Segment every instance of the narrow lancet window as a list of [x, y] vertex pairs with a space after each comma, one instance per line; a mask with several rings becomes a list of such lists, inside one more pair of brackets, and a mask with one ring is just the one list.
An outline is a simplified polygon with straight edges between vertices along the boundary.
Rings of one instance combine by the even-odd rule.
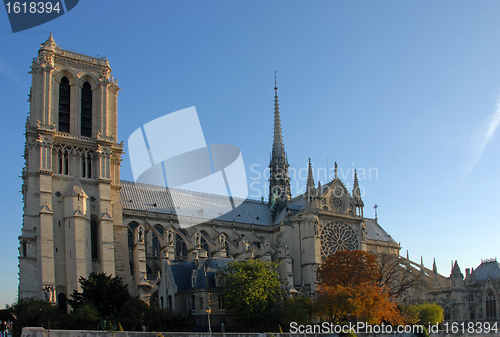
[[70, 131], [70, 88], [69, 81], [66, 77], [62, 77], [59, 87], [59, 131], [69, 133]]
[[83, 85], [81, 95], [81, 136], [92, 137], [92, 90], [90, 85], [87, 81]]

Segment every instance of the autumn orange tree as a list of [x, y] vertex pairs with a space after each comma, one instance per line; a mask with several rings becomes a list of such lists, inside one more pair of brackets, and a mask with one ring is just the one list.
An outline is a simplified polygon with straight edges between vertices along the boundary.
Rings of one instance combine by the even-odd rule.
[[376, 257], [368, 252], [353, 250], [338, 251], [332, 256], [323, 261], [318, 270], [318, 285], [317, 296], [314, 306], [315, 313], [322, 318], [331, 322], [363, 321], [370, 324], [379, 324], [383, 322], [394, 324], [402, 323], [396, 304], [392, 300], [385, 286], [380, 283], [380, 272]]

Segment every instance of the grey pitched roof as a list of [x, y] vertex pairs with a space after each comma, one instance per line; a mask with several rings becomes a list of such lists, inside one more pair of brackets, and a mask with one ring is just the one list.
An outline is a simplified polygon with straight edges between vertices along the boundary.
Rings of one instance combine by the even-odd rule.
[[[210, 289], [216, 288], [216, 273], [230, 263], [235, 261], [234, 259], [226, 258], [219, 258], [215, 259], [209, 258], [211, 259], [207, 259], [203, 265], [199, 267], [199, 270], [195, 286], [195, 289], [207, 289], [207, 278], [208, 280], [208, 284]], [[207, 274], [205, 278], [204, 272], [204, 268], [206, 268]]]
[[375, 219], [368, 218], [364, 218], [366, 226], [366, 238], [369, 239], [374, 240], [378, 240], [393, 243], [397, 243], [378, 223]]
[[[196, 266], [194, 262], [178, 261], [171, 262], [170, 266], [174, 281], [179, 291], [187, 291], [199, 289], [207, 289], [207, 278], [210, 289], [216, 288], [216, 275], [218, 271], [234, 260], [229, 258], [219, 258], [215, 259], [209, 258], [202, 264]], [[196, 281], [193, 288], [191, 278], [194, 269], [197, 269]], [[204, 268], [207, 272], [205, 276]]]
[[180, 261], [176, 262], [171, 262], [170, 266], [175, 283], [178, 287], [178, 291], [186, 291], [191, 289], [191, 279], [192, 271], [194, 270], [195, 266], [194, 262], [189, 262]]
[[486, 260], [488, 261], [483, 261], [472, 273], [474, 275], [475, 279], [476, 280], [480, 281], [485, 280], [489, 277], [491, 279], [500, 279], [500, 263], [499, 263], [495, 260]]
[[215, 206], [223, 205], [227, 198], [223, 196], [212, 195], [207, 199], [208, 194], [195, 192], [185, 191], [176, 189], [177, 195], [180, 196], [180, 202], [175, 207], [168, 188], [157, 186], [137, 183], [126, 181], [121, 181], [120, 198], [123, 209], [136, 210], [167, 214], [176, 212], [176, 207], [182, 209], [184, 214], [188, 213], [198, 217], [202, 217], [208, 220], [215, 219], [251, 224], [252, 223], [259, 225], [270, 225], [271, 213], [267, 204], [261, 202], [248, 199], [242, 202], [239, 206], [227, 213], [223, 214], [217, 211]]

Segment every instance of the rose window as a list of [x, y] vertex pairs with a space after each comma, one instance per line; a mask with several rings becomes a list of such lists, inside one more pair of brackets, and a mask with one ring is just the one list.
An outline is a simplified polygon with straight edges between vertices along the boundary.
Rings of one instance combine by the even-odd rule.
[[333, 211], [337, 213], [342, 213], [346, 211], [347, 205], [346, 200], [344, 196], [344, 192], [342, 188], [338, 186], [337, 185], [331, 194], [330, 199], [330, 200]]
[[330, 222], [323, 226], [321, 230], [320, 238], [321, 246], [321, 253], [323, 257], [327, 257], [333, 255], [335, 252], [343, 250], [354, 250], [358, 249], [358, 239], [355, 231], [350, 226], [346, 224], [341, 222], [336, 221], [334, 222]]

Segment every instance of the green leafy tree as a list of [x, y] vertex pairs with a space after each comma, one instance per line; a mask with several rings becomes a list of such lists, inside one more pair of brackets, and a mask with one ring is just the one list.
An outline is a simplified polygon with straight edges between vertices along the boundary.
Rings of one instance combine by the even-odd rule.
[[22, 332], [22, 327], [40, 327], [51, 328], [58, 327], [59, 323], [67, 314], [59, 309], [51, 303], [35, 298], [24, 298], [18, 300], [11, 308], [11, 312], [15, 318], [13, 325], [12, 333], [13, 337], [20, 337]]
[[225, 302], [229, 312], [234, 315], [242, 323], [251, 328], [264, 324], [269, 325], [278, 321], [280, 310], [280, 304], [283, 294], [282, 283], [276, 270], [277, 264], [270, 262], [264, 262], [256, 260], [248, 260], [244, 261], [235, 261], [230, 263], [222, 270], [225, 281], [223, 289], [225, 297]]
[[82, 307], [86, 304], [89, 304], [94, 307], [99, 311], [101, 320], [103, 318], [108, 319], [119, 312], [123, 304], [128, 301], [131, 297], [127, 290], [127, 286], [123, 284], [122, 280], [119, 276], [113, 277], [104, 273], [91, 273], [88, 278], [80, 277], [79, 281], [82, 289], [81, 293], [75, 290], [68, 301], [74, 310]]
[[300, 296], [290, 299], [285, 299], [282, 305], [280, 317], [280, 324], [283, 330], [288, 329], [291, 322], [295, 322], [302, 325], [310, 324], [311, 320], [312, 302], [310, 298], [305, 296]]
[[444, 311], [442, 307], [434, 303], [429, 303], [427, 302], [422, 304], [417, 305], [419, 313], [419, 324], [424, 325], [433, 324], [437, 324], [443, 322], [444, 318]]
[[86, 303], [73, 311], [70, 315], [70, 323], [72, 329], [85, 330], [93, 330], [97, 329], [99, 321], [101, 320], [100, 312], [90, 303]]
[[138, 330], [142, 331], [142, 326], [145, 325], [145, 317], [149, 310], [149, 306], [143, 301], [137, 298], [133, 298], [128, 301], [124, 303], [118, 315], [119, 320], [125, 330]]

